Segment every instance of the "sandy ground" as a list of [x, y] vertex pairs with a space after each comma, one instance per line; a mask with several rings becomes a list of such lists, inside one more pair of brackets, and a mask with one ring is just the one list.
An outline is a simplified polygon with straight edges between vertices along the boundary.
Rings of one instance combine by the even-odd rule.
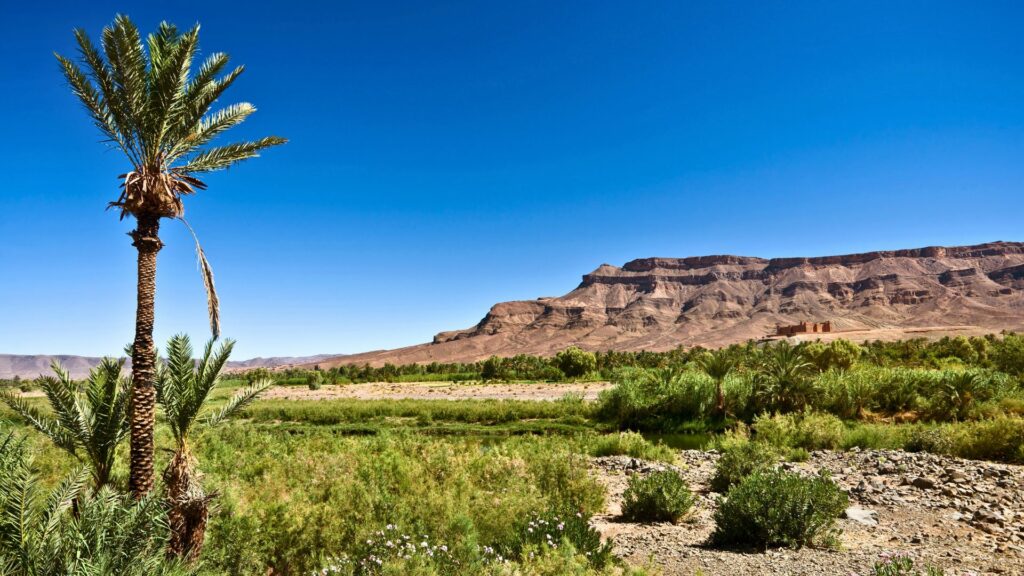
[[554, 401], [569, 393], [582, 395], [585, 400], [595, 400], [600, 392], [613, 386], [610, 382], [573, 383], [487, 384], [465, 384], [412, 382], [408, 383], [374, 383], [339, 385], [326, 385], [318, 390], [311, 390], [306, 387], [294, 386], [277, 386], [264, 393], [263, 399], [313, 400], [352, 399], [370, 400], [379, 399], [477, 400], [484, 399]]

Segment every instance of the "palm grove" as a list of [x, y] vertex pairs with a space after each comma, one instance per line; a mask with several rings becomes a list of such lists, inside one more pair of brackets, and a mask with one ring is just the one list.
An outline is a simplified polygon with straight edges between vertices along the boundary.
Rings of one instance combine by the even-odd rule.
[[[257, 156], [261, 150], [286, 142], [277, 136], [213, 146], [215, 138], [245, 120], [256, 108], [243, 102], [213, 111], [214, 104], [243, 72], [242, 65], [228, 69], [228, 55], [214, 52], [195, 68], [199, 42], [199, 25], [183, 32], [165, 22], [144, 39], [128, 17], [119, 15], [103, 32], [99, 48], [81, 28], [74, 32], [80, 54], [78, 61], [57, 54], [62, 73], [108, 145], [124, 154], [131, 168], [120, 176], [120, 195], [108, 205], [137, 223], [130, 235], [137, 250], [137, 307], [130, 382], [119, 375], [123, 364], [109, 359], [93, 372], [82, 390], [56, 365], [56, 377], [41, 381], [53, 414], [44, 414], [10, 393], [3, 398], [19, 414], [61, 448], [82, 460], [89, 472], [91, 500], [83, 477], [73, 476], [52, 494], [35, 538], [28, 537], [25, 517], [11, 523], [22, 531], [9, 539], [13, 555], [0, 557], [0, 573], [42, 573], [36, 562], [44, 555], [54, 562], [67, 558], [57, 573], [74, 573], [81, 561], [82, 550], [56, 550], [51, 543], [61, 529], [57, 520], [71, 506], [79, 516], [95, 508], [117, 507], [112, 475], [117, 446], [126, 435], [130, 441], [128, 491], [139, 504], [124, 509], [139, 522], [119, 523], [120, 534], [78, 535], [68, 541], [101, 543], [100, 548], [139, 539], [148, 531], [154, 481], [154, 432], [157, 402], [163, 406], [176, 446], [165, 476], [172, 554], [192, 559], [201, 546], [209, 497], [202, 490], [187, 438], [196, 423], [217, 424], [234, 413], [270, 384], [262, 381], [240, 391], [215, 413], [203, 409], [232, 348], [230, 341], [215, 349], [212, 340], [197, 365], [187, 338], [177, 336], [168, 344], [168, 364], [161, 367], [153, 336], [157, 253], [164, 247], [159, 236], [161, 219], [179, 219], [193, 233], [184, 220], [183, 197], [207, 188], [199, 176]], [[29, 509], [33, 493], [24, 447], [11, 436], [2, 442], [5, 480], [0, 502]], [[213, 340], [219, 338], [219, 307], [210, 266], [197, 239], [196, 248], [207, 296]], [[145, 573], [147, 562], [141, 561], [132, 566], [106, 566], [116, 573]], [[136, 558], [160, 556], [151, 550], [139, 549]]]

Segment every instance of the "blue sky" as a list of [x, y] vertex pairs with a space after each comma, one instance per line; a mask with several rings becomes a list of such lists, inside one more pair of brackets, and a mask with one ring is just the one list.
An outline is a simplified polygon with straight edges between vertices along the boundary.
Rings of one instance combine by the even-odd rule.
[[[427, 341], [438, 331], [473, 325], [495, 302], [566, 293], [600, 263], [620, 264], [633, 258], [727, 253], [766, 256], [815, 255], [1022, 239], [1024, 163], [1024, 8], [1016, 2], [330, 2], [163, 2], [19, 2], [4, 8], [0, 92], [6, 113], [0, 149], [5, 180], [0, 196], [0, 353], [115, 354], [132, 338], [135, 282], [130, 224], [105, 211], [126, 163], [106, 149], [60, 77], [52, 52], [74, 53], [72, 27], [83, 26], [94, 38], [118, 11], [128, 14], [147, 32], [164, 19], [184, 26], [200, 21], [203, 52], [224, 51], [248, 68], [223, 101], [250, 101], [260, 109], [234, 136], [282, 135], [290, 144], [208, 179], [209, 190], [187, 200], [187, 216], [199, 234], [217, 274], [225, 335], [238, 339], [237, 357], [367, 351]], [[180, 223], [166, 223], [158, 273], [157, 338], [184, 331], [202, 340], [208, 334], [203, 291], [189, 238]]]

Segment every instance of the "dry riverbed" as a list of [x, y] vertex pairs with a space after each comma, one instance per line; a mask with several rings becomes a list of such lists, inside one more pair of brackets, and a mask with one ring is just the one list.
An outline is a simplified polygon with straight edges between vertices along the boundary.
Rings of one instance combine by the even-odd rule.
[[809, 474], [825, 468], [850, 496], [850, 518], [841, 519], [841, 547], [836, 551], [815, 549], [754, 551], [717, 550], [704, 545], [715, 527], [712, 519], [717, 497], [708, 486], [718, 456], [713, 452], [681, 451], [677, 468], [699, 498], [691, 517], [676, 525], [667, 523], [647, 524], [628, 523], [618, 520], [623, 492], [630, 474], [644, 474], [667, 466], [620, 456], [594, 459], [594, 470], [608, 489], [610, 503], [606, 514], [594, 519], [603, 536], [615, 538], [616, 553], [637, 563], [651, 561], [661, 567], [666, 575], [691, 575], [719, 576], [772, 574], [845, 576], [870, 574], [872, 565], [883, 552], [910, 552], [921, 564], [930, 563], [944, 568], [947, 575], [980, 574], [1024, 575], [1024, 467], [921, 454], [873, 451], [815, 452], [807, 463], [784, 465]]

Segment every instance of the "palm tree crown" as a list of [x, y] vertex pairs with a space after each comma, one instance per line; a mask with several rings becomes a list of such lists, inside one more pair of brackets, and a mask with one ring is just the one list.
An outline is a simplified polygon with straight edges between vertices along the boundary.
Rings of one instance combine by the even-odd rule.
[[[143, 42], [138, 30], [127, 16], [118, 15], [113, 24], [102, 31], [102, 54], [81, 28], [74, 31], [85, 70], [67, 57], [56, 55], [65, 77], [107, 142], [124, 153], [133, 169], [118, 177], [122, 179], [120, 196], [108, 205], [118, 208], [121, 216], [181, 218], [185, 214], [181, 197], [207, 187], [196, 175], [226, 168], [240, 161], [257, 156], [265, 148], [285, 143], [285, 139], [276, 136], [215, 146], [209, 146], [216, 137], [245, 120], [256, 108], [248, 103], [236, 103], [211, 113], [212, 106], [245, 69], [241, 65], [225, 73], [230, 57], [223, 53], [212, 53], [195, 71], [192, 64], [199, 47], [199, 25], [181, 34], [175, 26], [164, 22]], [[197, 243], [210, 301], [211, 326], [215, 337], [219, 334], [219, 324], [209, 267]]]

